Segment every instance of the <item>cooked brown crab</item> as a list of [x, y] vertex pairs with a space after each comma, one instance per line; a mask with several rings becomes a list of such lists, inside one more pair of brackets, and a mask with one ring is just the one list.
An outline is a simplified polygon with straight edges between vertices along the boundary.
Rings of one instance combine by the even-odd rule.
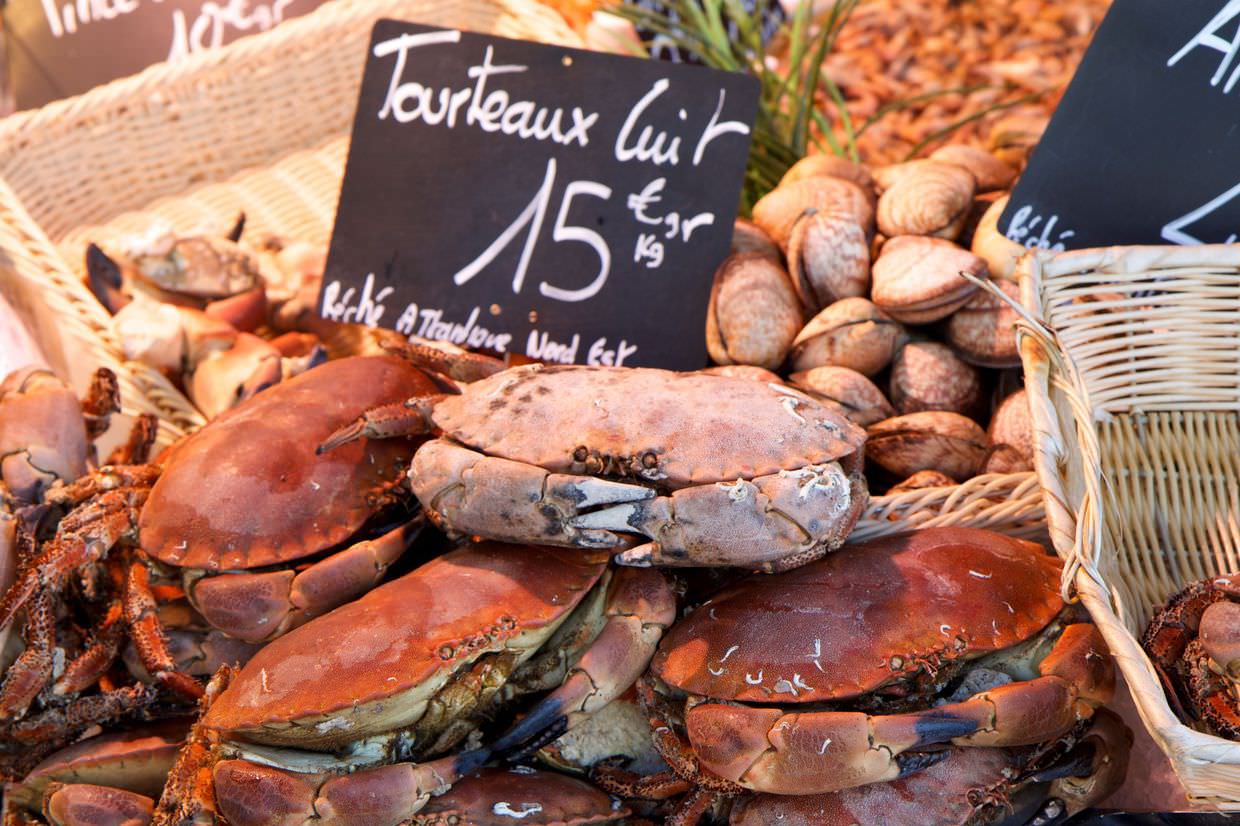
[[1240, 741], [1240, 572], [1195, 582], [1175, 595], [1155, 614], [1142, 639], [1142, 644], [1162, 678], [1170, 700], [1189, 716], [1202, 721], [1217, 735]]
[[[113, 823], [134, 826], [147, 822], [189, 727], [189, 722], [173, 720], [125, 731], [110, 732], [85, 739], [54, 754], [44, 760], [18, 783], [5, 784], [3, 807], [3, 824], [46, 823], [56, 826], [100, 826]], [[43, 821], [35, 819], [41, 813]]]
[[1100, 708], [1084, 733], [1071, 734], [1040, 748], [951, 748], [944, 760], [906, 778], [818, 795], [797, 796], [760, 795], [738, 799], [728, 822], [734, 826], [764, 826], [775, 822], [783, 826], [1053, 826], [1104, 800], [1121, 785], [1126, 775], [1132, 734], [1116, 714]]
[[[214, 700], [199, 724], [206, 741], [193, 768], [178, 771], [160, 809], [188, 813], [217, 807], [232, 825], [295, 823], [314, 816], [356, 816], [361, 794], [379, 794], [366, 805], [370, 824], [397, 823], [418, 810], [431, 792], [480, 765], [486, 753], [446, 758], [420, 766], [406, 761], [448, 753], [523, 693], [554, 689], [495, 743], [504, 752], [536, 749], [588, 716], [629, 687], [646, 666], [663, 631], [675, 619], [675, 598], [661, 572], [609, 568], [607, 553], [481, 543], [457, 549], [277, 639], [261, 650]], [[214, 779], [214, 796], [193, 781], [208, 771]]]
[[1098, 630], [1064, 605], [1058, 595], [1060, 564], [1036, 544], [977, 529], [930, 529], [857, 544], [786, 575], [749, 578], [708, 600], [669, 630], [639, 687], [652, 719], [656, 745], [676, 775], [613, 783], [610, 790], [624, 794], [660, 789], [677, 780], [690, 782], [706, 793], [736, 794], [747, 790], [784, 794], [822, 793], [901, 777], [931, 765], [943, 756], [942, 746], [1024, 746], [1049, 742], [1072, 730], [1112, 696], [1115, 673]]
[[[29, 605], [40, 604], [61, 591], [78, 570], [106, 559], [114, 545], [125, 549], [123, 603], [117, 609], [147, 672], [179, 693], [196, 698], [202, 692], [198, 683], [181, 673], [168, 652], [152, 586], [152, 574], [178, 578], [189, 601], [207, 623], [233, 637], [251, 643], [264, 641], [373, 587], [416, 536], [422, 520], [398, 508], [409, 498], [405, 473], [414, 445], [405, 440], [366, 441], [326, 456], [315, 455], [314, 445], [370, 406], [436, 389], [428, 375], [400, 360], [380, 355], [332, 361], [245, 403], [167, 450], [157, 465], [109, 466], [52, 492], [56, 503], [75, 506], [0, 600], [0, 627]], [[381, 525], [382, 534], [349, 544], [376, 514], [395, 504], [399, 525]]]
[[[865, 506], [866, 494], [862, 473], [864, 432], [841, 414], [786, 386], [714, 375], [646, 369], [526, 365], [473, 382], [458, 396], [425, 396], [373, 410], [323, 443], [321, 450], [331, 450], [362, 437], [378, 438], [438, 431], [415, 455], [411, 474], [414, 491], [432, 519], [450, 532], [516, 542], [624, 550], [616, 559], [625, 565], [740, 566], [772, 571], [797, 567], [841, 545]], [[409, 348], [416, 359], [425, 348]]]

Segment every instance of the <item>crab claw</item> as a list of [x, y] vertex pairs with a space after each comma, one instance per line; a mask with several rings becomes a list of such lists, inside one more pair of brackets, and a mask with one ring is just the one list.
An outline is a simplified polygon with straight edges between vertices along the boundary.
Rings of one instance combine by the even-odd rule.
[[421, 809], [434, 793], [442, 793], [463, 776], [479, 769], [490, 756], [484, 751], [473, 751], [423, 764], [402, 763], [359, 771], [345, 775], [301, 774], [241, 760], [227, 760], [216, 764], [213, 771], [216, 800], [220, 811], [231, 826], [298, 826], [322, 823], [364, 826], [396, 826]]
[[150, 822], [154, 809], [154, 801], [147, 796], [117, 788], [82, 783], [64, 784], [50, 784], [47, 792], [44, 810], [49, 822], [58, 826], [144, 826]]
[[848, 475], [837, 462], [728, 483], [698, 486], [675, 491], [671, 496], [600, 510], [573, 519], [573, 527], [642, 533], [653, 541], [617, 555], [619, 564], [635, 566], [728, 566], [751, 567], [772, 572], [798, 567], [841, 545], [868, 501], [863, 478], [859, 471]]
[[282, 377], [282, 364], [279, 352], [262, 338], [241, 332], [230, 349], [214, 354], [197, 365], [188, 383], [189, 395], [206, 417], [211, 418], [279, 382]]
[[97, 245], [92, 243], [87, 246], [86, 257], [87, 280], [92, 293], [111, 314], [115, 315], [133, 299], [123, 291], [123, 279], [120, 267]]
[[414, 491], [433, 522], [453, 532], [524, 544], [534, 535], [541, 544], [606, 549], [623, 547], [628, 540], [608, 530], [595, 530], [582, 523], [584, 510], [602, 506], [608, 512], [642, 500], [654, 500], [655, 493], [650, 488], [589, 477], [549, 473], [541, 468], [520, 462], [485, 455], [443, 440], [432, 440], [415, 452], [409, 477]]
[[676, 599], [666, 579], [659, 572], [628, 569], [616, 571], [610, 584], [603, 627], [561, 686], [546, 697], [492, 745], [491, 750], [498, 755], [518, 759], [557, 738], [605, 706], [629, 688], [646, 669], [664, 632], [676, 620]]

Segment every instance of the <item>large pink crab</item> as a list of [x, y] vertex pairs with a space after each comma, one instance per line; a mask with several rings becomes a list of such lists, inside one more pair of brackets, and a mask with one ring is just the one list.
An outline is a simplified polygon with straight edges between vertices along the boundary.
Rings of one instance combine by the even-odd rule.
[[652, 716], [656, 745], [676, 776], [632, 779], [616, 773], [611, 787], [626, 794], [656, 792], [687, 781], [698, 789], [689, 803], [704, 807], [711, 794], [738, 794], [747, 790], [783, 794], [822, 793], [901, 777], [940, 760], [942, 746], [1023, 746], [1049, 742], [1072, 730], [1112, 696], [1115, 674], [1099, 631], [1064, 605], [1058, 595], [1060, 563], [1036, 544], [977, 529], [930, 529], [854, 545], [794, 572], [771, 577], [751, 577], [709, 599], [667, 633], [639, 689]]
[[842, 416], [787, 386], [705, 374], [643, 369], [527, 365], [505, 371], [467, 385], [460, 395], [423, 396], [371, 411], [324, 443], [328, 451], [364, 436], [372, 438], [439, 432], [415, 454], [411, 474], [414, 491], [432, 519], [451, 532], [515, 542], [623, 550], [616, 560], [630, 565], [738, 566], [777, 572], [803, 564], [841, 545], [863, 509], [867, 498], [862, 471], [864, 432]]
[[191, 605], [211, 627], [247, 643], [263, 642], [371, 588], [415, 537], [422, 521], [401, 511], [397, 526], [384, 525], [382, 535], [347, 544], [379, 511], [408, 499], [405, 474], [414, 445], [404, 440], [362, 442], [327, 456], [316, 456], [314, 445], [368, 407], [437, 389], [427, 374], [398, 359], [382, 356], [336, 360], [283, 384], [228, 412], [166, 452], [157, 465], [109, 466], [55, 491], [55, 502], [79, 506], [68, 515], [0, 601], [0, 627], [24, 608], [59, 592], [79, 569], [104, 559], [114, 545], [126, 545], [130, 560], [125, 567], [123, 618], [146, 671], [178, 692], [194, 698], [202, 693], [198, 683], [181, 673], [169, 654], [152, 586], [152, 566], [157, 577], [178, 576]]

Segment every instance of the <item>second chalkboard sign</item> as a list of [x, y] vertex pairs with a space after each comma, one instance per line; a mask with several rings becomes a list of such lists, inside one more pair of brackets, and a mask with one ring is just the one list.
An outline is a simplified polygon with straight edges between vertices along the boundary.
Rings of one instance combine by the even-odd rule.
[[754, 77], [384, 20], [373, 31], [320, 302], [325, 318], [387, 326], [409, 335], [551, 362], [699, 368], [705, 365], [704, 322], [712, 274], [729, 249], [759, 89]]
[[1240, 0], [1116, 0], [1100, 27], [999, 223], [1007, 236], [1028, 246], [1060, 250], [1113, 245], [1231, 243], [1240, 231], [1240, 59]]

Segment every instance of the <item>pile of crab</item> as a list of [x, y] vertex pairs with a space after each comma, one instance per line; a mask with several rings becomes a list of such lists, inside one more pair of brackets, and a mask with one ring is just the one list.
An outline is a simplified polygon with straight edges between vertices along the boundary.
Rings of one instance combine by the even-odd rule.
[[9, 630], [0, 695], [0, 767], [5, 779], [3, 824], [470, 824], [721, 823], [1053, 824], [1101, 800], [1123, 780], [1131, 733], [1104, 708], [1115, 687], [1110, 655], [1090, 620], [1059, 597], [1060, 564], [1039, 545], [976, 529], [933, 529], [848, 546], [844, 542], [865, 505], [864, 432], [837, 411], [785, 386], [715, 374], [608, 368], [517, 367], [407, 344], [386, 355], [334, 359], [240, 403], [150, 461], [148, 425], [98, 464], [90, 446], [117, 402], [104, 380], [81, 402], [51, 374], [26, 370], [0, 387], [0, 553], [6, 565], [0, 627]]

